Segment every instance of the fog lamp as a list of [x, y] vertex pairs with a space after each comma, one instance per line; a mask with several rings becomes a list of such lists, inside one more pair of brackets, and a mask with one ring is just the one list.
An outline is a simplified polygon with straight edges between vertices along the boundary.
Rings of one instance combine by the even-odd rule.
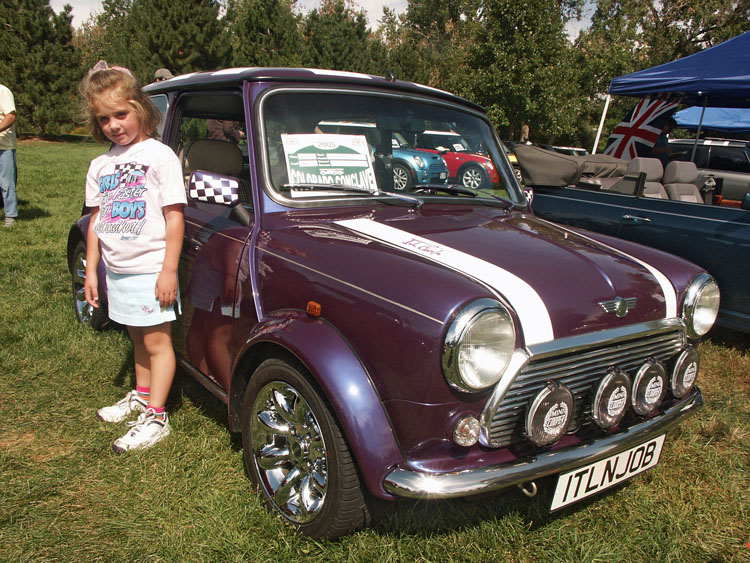
[[699, 356], [694, 347], [688, 345], [682, 351], [675, 362], [671, 376], [670, 386], [673, 396], [679, 399], [688, 395], [694, 386], [697, 377], [699, 366]]
[[526, 436], [534, 444], [541, 447], [551, 445], [562, 437], [567, 430], [574, 415], [575, 409], [575, 402], [571, 391], [564, 385], [554, 382], [549, 382], [534, 398], [528, 411], [526, 419]]
[[617, 369], [611, 369], [601, 381], [596, 391], [592, 407], [592, 415], [594, 420], [601, 428], [606, 429], [612, 428], [622, 420], [626, 413], [630, 396], [631, 386], [630, 378], [624, 371]]
[[469, 447], [477, 443], [480, 435], [480, 422], [473, 416], [469, 415], [460, 419], [456, 425], [453, 432], [453, 441], [460, 446]]
[[666, 392], [667, 386], [667, 377], [666, 370], [662, 364], [655, 360], [651, 360], [640, 367], [634, 379], [631, 400], [631, 404], [635, 412], [641, 416], [645, 416], [653, 412], [661, 402]]

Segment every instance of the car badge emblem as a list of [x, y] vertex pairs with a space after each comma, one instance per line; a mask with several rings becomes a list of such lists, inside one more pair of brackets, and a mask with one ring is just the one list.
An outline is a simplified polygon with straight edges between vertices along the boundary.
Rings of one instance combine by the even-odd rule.
[[635, 308], [637, 302], [637, 298], [622, 298], [618, 296], [614, 299], [609, 301], [600, 302], [599, 305], [603, 308], [606, 313], [615, 313], [618, 318], [622, 318], [626, 316], [629, 311]]

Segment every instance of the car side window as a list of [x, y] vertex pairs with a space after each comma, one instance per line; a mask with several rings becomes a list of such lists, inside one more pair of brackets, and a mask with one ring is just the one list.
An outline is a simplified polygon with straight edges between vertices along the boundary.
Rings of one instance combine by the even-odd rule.
[[733, 147], [716, 146], [712, 148], [709, 168], [738, 172], [750, 173], [750, 165], [744, 152], [741, 148]]

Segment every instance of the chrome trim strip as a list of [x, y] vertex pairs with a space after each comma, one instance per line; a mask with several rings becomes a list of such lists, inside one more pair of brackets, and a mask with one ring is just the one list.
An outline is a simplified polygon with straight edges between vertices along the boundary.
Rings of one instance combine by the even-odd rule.
[[520, 461], [448, 473], [427, 473], [396, 468], [384, 477], [384, 488], [394, 496], [421, 499], [445, 499], [487, 493], [589, 464], [634, 447], [663, 433], [682, 420], [694, 414], [703, 404], [701, 392], [697, 387], [688, 398], [662, 414], [637, 424], [622, 432], [590, 440], [563, 450], [549, 451]]
[[375, 293], [315, 269], [263, 248], [259, 248], [258, 251], [262, 252], [306, 270], [322, 276], [341, 284], [376, 298], [423, 317], [442, 326], [443, 322], [424, 313]]

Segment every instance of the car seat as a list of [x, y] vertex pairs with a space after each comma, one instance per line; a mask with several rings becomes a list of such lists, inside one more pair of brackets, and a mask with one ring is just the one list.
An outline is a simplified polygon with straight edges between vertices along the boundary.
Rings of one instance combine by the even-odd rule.
[[697, 185], [699, 178], [699, 173], [695, 163], [683, 161], [672, 161], [667, 166], [664, 175], [664, 187], [670, 199], [674, 200], [697, 203], [703, 203], [704, 199]]
[[646, 172], [646, 180], [642, 195], [646, 197], [665, 199], [669, 198], [662, 182], [664, 172], [662, 164], [659, 159], [640, 157], [636, 157], [629, 162], [626, 172], [627, 175], [636, 175], [642, 172]]

